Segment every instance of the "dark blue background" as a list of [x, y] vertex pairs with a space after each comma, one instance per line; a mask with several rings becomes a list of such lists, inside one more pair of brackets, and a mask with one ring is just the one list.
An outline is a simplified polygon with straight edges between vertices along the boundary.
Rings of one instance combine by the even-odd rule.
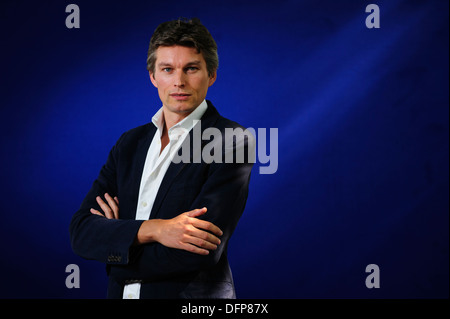
[[[449, 298], [449, 5], [448, 1], [203, 1], [2, 1], [0, 8], [1, 60], [0, 176], [1, 198], [0, 244], [0, 298], [105, 298], [107, 282], [103, 264], [81, 259], [71, 251], [68, 232], [69, 222], [97, 175], [110, 149], [122, 132], [147, 122], [162, 104], [149, 80], [145, 64], [149, 38], [159, 23], [180, 17], [199, 17], [218, 42], [220, 63], [217, 81], [207, 94], [223, 115], [251, 128], [279, 128], [279, 168], [274, 175], [260, 175], [255, 165], [246, 210], [230, 242], [229, 255], [239, 298]], [[368, 29], [365, 25], [365, 6], [370, 3], [379, 4], [381, 12], [381, 29]], [[365, 285], [365, 266], [376, 263], [381, 269], [381, 289], [368, 289]], [[81, 289], [67, 289], [65, 267], [73, 262], [81, 267]], [[67, 29], [65, 7], [72, 2], [79, 5], [81, 12], [81, 29]]]

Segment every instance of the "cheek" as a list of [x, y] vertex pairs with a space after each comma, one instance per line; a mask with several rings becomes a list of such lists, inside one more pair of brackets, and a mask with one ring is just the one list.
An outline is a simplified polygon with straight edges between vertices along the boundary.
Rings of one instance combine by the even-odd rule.
[[166, 81], [159, 80], [158, 82], [157, 80], [157, 86], [156, 86], [160, 94], [164, 94], [164, 92], [166, 92], [168, 88], [168, 83], [167, 85]]
[[166, 74], [158, 72], [155, 75], [154, 81], [156, 85], [155, 85], [158, 89], [162, 89], [166, 88], [169, 84], [169, 79], [168, 79]]
[[165, 93], [166, 91], [164, 87], [159, 83], [157, 83], [157, 87], [156, 87], [158, 94], [158, 95], [162, 101], [163, 100], [166, 99], [166, 93]]
[[195, 86], [197, 91], [203, 93], [207, 91], [209, 86], [209, 79], [206, 79], [203, 77], [198, 79], [195, 82]]

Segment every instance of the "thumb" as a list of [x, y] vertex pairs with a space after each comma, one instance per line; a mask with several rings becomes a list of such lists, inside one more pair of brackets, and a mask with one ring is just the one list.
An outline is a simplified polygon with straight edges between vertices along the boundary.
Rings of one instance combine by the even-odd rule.
[[186, 216], [193, 217], [197, 217], [202, 215], [206, 213], [207, 209], [208, 208], [204, 207], [200, 209], [195, 209], [190, 211], [186, 213], [188, 215]]

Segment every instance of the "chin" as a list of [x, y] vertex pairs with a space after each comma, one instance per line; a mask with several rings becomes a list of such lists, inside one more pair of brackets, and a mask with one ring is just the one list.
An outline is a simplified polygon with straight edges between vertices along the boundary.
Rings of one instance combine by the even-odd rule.
[[192, 104], [193, 103], [186, 102], [182, 101], [184, 102], [179, 102], [173, 103], [170, 105], [169, 110], [176, 113], [182, 113], [191, 112], [197, 107]]

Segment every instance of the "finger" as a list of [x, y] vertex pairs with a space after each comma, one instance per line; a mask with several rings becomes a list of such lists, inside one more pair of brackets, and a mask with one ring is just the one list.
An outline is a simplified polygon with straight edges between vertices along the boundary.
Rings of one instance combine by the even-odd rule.
[[99, 211], [92, 208], [91, 207], [90, 212], [93, 214], [98, 215], [104, 217], [106, 217], [104, 215], [99, 212]]
[[195, 229], [189, 233], [189, 235], [200, 239], [208, 242], [217, 246], [218, 245], [222, 242], [221, 241], [219, 238], [212, 234], [208, 232], [200, 230], [201, 229]]
[[118, 219], [119, 215], [119, 208], [116, 201], [107, 193], [105, 193], [105, 198], [107, 201], [109, 206], [113, 213], [113, 217], [114, 219]]
[[209, 253], [209, 251], [205, 249], [200, 248], [194, 245], [186, 243], [181, 243], [180, 246], [181, 246], [180, 248], [189, 252], [190, 252], [201, 255], [208, 255]]
[[186, 212], [186, 215], [190, 217], [197, 217], [202, 215], [206, 213], [207, 209], [208, 208], [204, 207], [200, 209], [195, 209], [188, 212]]
[[192, 222], [192, 225], [197, 228], [200, 229], [206, 230], [212, 233], [217, 236], [222, 236], [223, 234], [222, 230], [218, 227], [212, 223], [210, 222], [198, 219], [194, 219]]
[[[186, 239], [185, 239], [187, 243], [190, 243], [200, 248], [210, 250], [216, 250], [218, 246], [217, 245], [219, 244], [215, 244], [207, 239], [203, 239], [198, 237], [191, 236], [187, 236]], [[220, 239], [219, 242], [220, 244]]]
[[115, 198], [114, 196], [114, 201], [115, 201], [117, 205], [119, 205], [119, 201], [117, 195]]
[[96, 199], [97, 202], [104, 213], [106, 218], [111, 219], [115, 218], [114, 217], [113, 213], [108, 205], [102, 200], [100, 196], [97, 196]]
[[[213, 234], [210, 233], [206, 231], [200, 229], [192, 225], [186, 229], [186, 235], [189, 237], [193, 237], [198, 239], [202, 241], [205, 241], [214, 245], [215, 246], [219, 245], [221, 242], [221, 240]], [[203, 244], [199, 246], [203, 247]]]

